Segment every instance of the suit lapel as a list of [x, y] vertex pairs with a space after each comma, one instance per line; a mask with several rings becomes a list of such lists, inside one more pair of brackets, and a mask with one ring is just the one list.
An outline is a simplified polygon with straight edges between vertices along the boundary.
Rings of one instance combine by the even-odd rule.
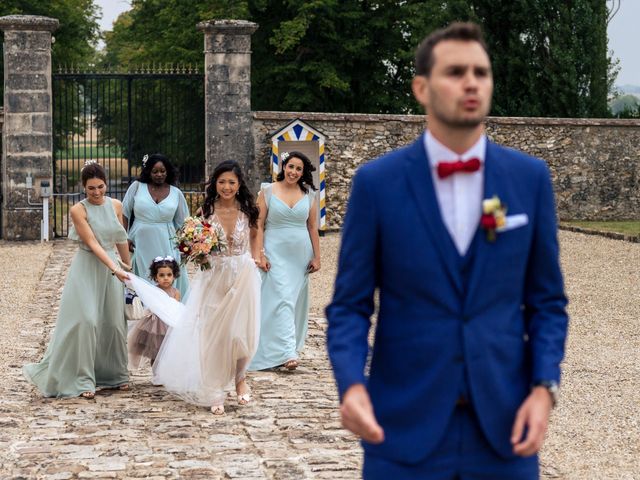
[[410, 146], [408, 158], [405, 164], [405, 172], [410, 189], [415, 198], [415, 203], [430, 236], [444, 264], [444, 268], [459, 293], [463, 292], [462, 280], [457, 264], [459, 256], [443, 222], [437, 200], [430, 168], [424, 145], [423, 136], [420, 136], [416, 142]]
[[[478, 238], [473, 238], [477, 243], [475, 253], [476, 257], [471, 271], [465, 303], [468, 304], [470, 298], [472, 298], [479, 285], [485, 265], [487, 261], [495, 250], [495, 245], [487, 240], [485, 231], [479, 225], [476, 234]], [[491, 142], [487, 140], [487, 148], [485, 157], [484, 176], [483, 199], [491, 198], [495, 195], [499, 197], [501, 201], [504, 201], [504, 192], [499, 187], [500, 178], [504, 178], [502, 171], [502, 166], [498, 158], [496, 158], [495, 151]]]

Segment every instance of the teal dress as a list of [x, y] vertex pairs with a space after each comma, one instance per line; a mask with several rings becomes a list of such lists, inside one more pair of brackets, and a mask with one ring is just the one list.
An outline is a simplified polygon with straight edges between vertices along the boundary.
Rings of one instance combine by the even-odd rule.
[[[124, 286], [81, 240], [73, 226], [69, 233], [69, 238], [80, 242], [78, 250], [73, 259], [65, 282], [54, 332], [42, 360], [38, 363], [25, 365], [23, 371], [28, 380], [36, 386], [45, 397], [75, 397], [84, 392], [93, 392], [98, 387], [114, 387], [128, 383], [126, 338], [127, 328], [124, 316]], [[117, 265], [115, 244], [127, 242], [127, 235], [117, 217], [110, 198], [106, 196], [103, 205], [93, 205], [87, 199], [80, 201], [86, 210], [88, 223], [97, 240]]]
[[[133, 272], [138, 276], [147, 279], [149, 278], [149, 268], [154, 258], [160, 256], [171, 256], [180, 263], [180, 256], [174, 241], [177, 228], [181, 227], [189, 212], [185, 197], [179, 188], [170, 185], [170, 194], [160, 202], [156, 204], [148, 190], [148, 184], [136, 181], [129, 188], [123, 200], [123, 215], [129, 219], [134, 218], [133, 224], [129, 230], [129, 239], [134, 243], [135, 247], [132, 257]], [[187, 295], [189, 284], [186, 266], [182, 266], [179, 276], [173, 284], [180, 292], [183, 302]]]
[[263, 193], [268, 212], [265, 224], [264, 241], [265, 254], [272, 266], [268, 272], [262, 272], [261, 305], [261, 325], [258, 349], [250, 366], [249, 370], [260, 370], [278, 366], [291, 359], [298, 359], [298, 354], [303, 348], [307, 332], [309, 303], [308, 286], [308, 266], [313, 257], [313, 249], [307, 225], [309, 214], [313, 201], [313, 193], [307, 194], [291, 208], [271, 192], [272, 184], [263, 184]]

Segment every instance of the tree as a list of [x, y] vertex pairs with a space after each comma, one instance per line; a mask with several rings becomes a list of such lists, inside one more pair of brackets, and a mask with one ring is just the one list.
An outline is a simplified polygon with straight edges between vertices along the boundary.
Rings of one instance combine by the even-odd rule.
[[122, 66], [144, 63], [202, 63], [202, 33], [194, 29], [197, 22], [214, 18], [243, 18], [259, 23], [259, 28], [253, 36], [252, 107], [257, 110], [280, 110], [377, 113], [417, 113], [421, 111], [409, 92], [413, 75], [413, 55], [417, 45], [427, 34], [455, 20], [477, 21], [485, 32], [493, 63], [495, 84], [493, 114], [519, 116], [597, 117], [608, 116], [607, 97], [615, 77], [615, 64], [607, 53], [607, 9], [605, 0], [573, 0], [569, 2], [545, 0], [227, 0], [182, 2], [178, 0], [133, 0], [132, 10], [119, 18], [107, 39], [105, 63]]
[[623, 95], [619, 95], [610, 102], [610, 110], [613, 115], [618, 118], [640, 118], [640, 97], [630, 94], [625, 94]]
[[[61, 65], [85, 63], [94, 58], [96, 44], [100, 34], [98, 25], [99, 9], [91, 0], [1, 0], [0, 5], [0, 16], [11, 15], [38, 15], [51, 17], [59, 20], [60, 26], [53, 34], [55, 38], [55, 42], [52, 47], [52, 65], [54, 70]], [[3, 55], [0, 55], [0, 69], [3, 69]], [[0, 100], [2, 96], [3, 86], [0, 81]]]
[[105, 33], [105, 51], [101, 61], [102, 65], [124, 68], [138, 67], [145, 64], [190, 64], [194, 66], [203, 64], [203, 34], [195, 28], [198, 22], [218, 18], [242, 18], [247, 16], [246, 2], [235, 0], [196, 0], [188, 2], [181, 0], [132, 0], [130, 10], [121, 14], [114, 23], [113, 30]]
[[607, 14], [606, 3], [602, 0], [574, 0], [570, 2], [558, 2], [554, 0], [500, 0], [469, 0], [470, 11], [468, 18], [481, 24], [485, 32], [493, 63], [495, 88], [493, 110], [494, 115], [565, 117], [608, 117], [607, 98], [615, 77], [615, 65], [607, 54]]
[[451, 16], [439, 6], [444, 2], [414, 0], [399, 2], [395, 1], [327, 0], [250, 0], [249, 5], [250, 18], [261, 26], [254, 35], [253, 105], [256, 109], [391, 113], [409, 112], [416, 106], [408, 87], [413, 75], [413, 48], [426, 32], [442, 24]]

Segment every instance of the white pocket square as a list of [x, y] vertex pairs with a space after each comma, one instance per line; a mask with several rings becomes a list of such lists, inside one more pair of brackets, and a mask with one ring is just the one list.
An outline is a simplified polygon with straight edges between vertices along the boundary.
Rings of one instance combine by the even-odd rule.
[[510, 215], [506, 216], [505, 221], [505, 225], [496, 229], [497, 232], [504, 232], [518, 228], [527, 225], [529, 220], [528, 215], [523, 213], [523, 214]]

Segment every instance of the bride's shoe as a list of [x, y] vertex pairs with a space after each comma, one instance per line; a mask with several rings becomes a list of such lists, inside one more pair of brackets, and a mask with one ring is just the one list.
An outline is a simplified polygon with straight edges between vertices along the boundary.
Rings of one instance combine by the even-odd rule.
[[244, 406], [248, 405], [252, 398], [250, 391], [246, 393], [237, 395], [237, 400], [239, 405]]
[[[251, 400], [251, 391], [247, 384], [245, 379], [242, 380], [236, 384], [236, 388], [237, 398], [238, 405], [244, 406], [248, 404]], [[238, 386], [243, 383], [246, 390], [243, 394], [238, 391]]]
[[219, 405], [215, 406], [212, 406], [211, 409], [211, 413], [215, 415], [220, 416], [225, 414], [224, 405]]

